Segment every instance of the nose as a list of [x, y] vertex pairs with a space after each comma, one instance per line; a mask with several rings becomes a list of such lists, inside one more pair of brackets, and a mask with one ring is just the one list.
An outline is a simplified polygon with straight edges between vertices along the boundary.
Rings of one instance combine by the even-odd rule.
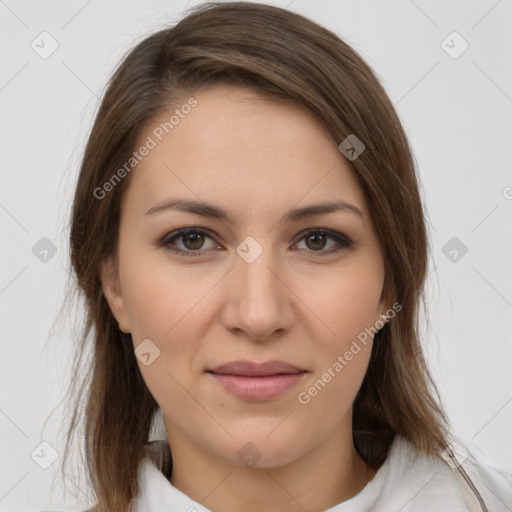
[[282, 266], [270, 249], [264, 251], [253, 261], [249, 263], [237, 254], [234, 260], [233, 267], [225, 284], [225, 298], [221, 314], [221, 318], [225, 328], [238, 334], [245, 333], [246, 337], [252, 340], [263, 341], [281, 335], [290, 330], [295, 320], [294, 294], [286, 280]]

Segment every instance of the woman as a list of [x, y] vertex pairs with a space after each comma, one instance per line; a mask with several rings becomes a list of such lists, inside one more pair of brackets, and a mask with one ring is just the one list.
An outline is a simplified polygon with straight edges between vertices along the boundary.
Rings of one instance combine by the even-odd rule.
[[[259, 3], [221, 3], [200, 5], [174, 27], [160, 31], [139, 43], [120, 64], [109, 84], [88, 141], [75, 193], [71, 231], [72, 263], [89, 313], [81, 351], [92, 336], [94, 347], [90, 370], [80, 390], [87, 392], [84, 412], [78, 397], [68, 443], [81, 413], [85, 422], [86, 461], [98, 511], [208, 510], [219, 511], [351, 511], [510, 510], [512, 491], [508, 474], [479, 465], [453, 437], [420, 348], [417, 320], [427, 266], [427, 238], [415, 167], [406, 137], [388, 96], [365, 61], [335, 34], [292, 12]], [[157, 413], [162, 413], [167, 440], [148, 442]]]

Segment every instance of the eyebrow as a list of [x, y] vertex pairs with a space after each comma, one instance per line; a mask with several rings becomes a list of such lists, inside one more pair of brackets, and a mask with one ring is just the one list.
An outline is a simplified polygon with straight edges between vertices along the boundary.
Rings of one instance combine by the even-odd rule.
[[[232, 218], [226, 210], [211, 204], [200, 201], [184, 199], [166, 199], [149, 209], [145, 215], [150, 215], [169, 210], [176, 210], [183, 211], [199, 215], [205, 217], [219, 219], [228, 222], [233, 222]], [[282, 220], [286, 222], [297, 221], [310, 216], [333, 213], [339, 211], [354, 214], [362, 219], [363, 215], [362, 211], [354, 205], [340, 200], [333, 202], [314, 204], [290, 210], [284, 215]]]

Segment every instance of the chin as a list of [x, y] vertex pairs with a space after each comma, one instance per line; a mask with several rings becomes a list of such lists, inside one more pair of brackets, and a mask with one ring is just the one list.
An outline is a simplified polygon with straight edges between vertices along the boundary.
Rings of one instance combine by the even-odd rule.
[[229, 462], [243, 467], [259, 469], [284, 466], [292, 462], [308, 451], [308, 447], [304, 445], [304, 438], [301, 443], [291, 432], [289, 428], [278, 433], [266, 428], [262, 430], [261, 426], [250, 429], [242, 429], [239, 434], [231, 438], [222, 440], [225, 442], [215, 445], [215, 452], [220, 456], [229, 460]]

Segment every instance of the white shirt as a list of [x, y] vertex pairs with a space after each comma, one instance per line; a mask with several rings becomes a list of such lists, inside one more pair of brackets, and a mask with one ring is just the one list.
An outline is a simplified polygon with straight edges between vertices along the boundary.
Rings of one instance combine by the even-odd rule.
[[[325, 512], [461, 512], [484, 511], [475, 496], [464, 482], [460, 484], [452, 467], [442, 459], [418, 452], [412, 443], [396, 435], [386, 460], [369, 483], [355, 496], [326, 510]], [[139, 482], [141, 493], [134, 501], [134, 512], [212, 512], [172, 485], [161, 470], [169, 462], [167, 441], [157, 441], [147, 444], [148, 456], [144, 458], [139, 467]], [[479, 463], [477, 467], [465, 460], [463, 467], [483, 499], [488, 512], [512, 512], [512, 475], [487, 464]]]

